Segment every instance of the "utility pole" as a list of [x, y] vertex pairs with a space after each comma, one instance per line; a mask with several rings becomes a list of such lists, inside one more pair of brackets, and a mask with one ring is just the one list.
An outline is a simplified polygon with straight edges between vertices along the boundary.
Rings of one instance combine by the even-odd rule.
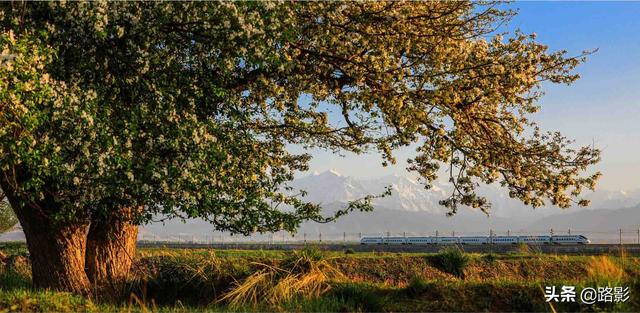
[[306, 233], [307, 232], [303, 233], [303, 242], [306, 243]]
[[346, 232], [343, 232], [343, 243], [346, 243]]
[[622, 245], [622, 229], [619, 229], [619, 244]]
[[320, 231], [319, 233], [319, 241], [321, 244], [322, 240], [322, 235]]

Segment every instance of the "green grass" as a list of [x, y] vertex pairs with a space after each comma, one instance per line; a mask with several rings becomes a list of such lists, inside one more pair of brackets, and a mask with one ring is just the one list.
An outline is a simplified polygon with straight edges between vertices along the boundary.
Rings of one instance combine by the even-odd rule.
[[[0, 312], [177, 312], [278, 311], [301, 312], [430, 311], [586, 311], [640, 311], [640, 257], [612, 256], [604, 258], [583, 256], [548, 255], [530, 251], [520, 251], [516, 254], [484, 254], [447, 250], [436, 253], [409, 254], [399, 253], [373, 253], [309, 250], [302, 252], [261, 250], [153, 249], [139, 250], [139, 267], [129, 285], [129, 296], [118, 303], [110, 304], [96, 302], [71, 294], [31, 289], [28, 267], [12, 268], [0, 265]], [[249, 277], [266, 264], [288, 269], [287, 263], [302, 255], [311, 260], [326, 260], [345, 274], [346, 279], [331, 282], [329, 290], [319, 297], [294, 296], [283, 302], [268, 304], [264, 302], [230, 308], [225, 302], [217, 301], [237, 283]], [[632, 288], [630, 302], [622, 304], [601, 304], [590, 306], [560, 303], [551, 306], [544, 301], [543, 288], [552, 285], [575, 285], [579, 288], [587, 286], [628, 286]], [[26, 255], [25, 246], [18, 244], [3, 244], [0, 249], [10, 255]], [[458, 279], [461, 273], [465, 273], [465, 279]]]
[[[170, 249], [161, 247], [159, 248], [145, 248], [139, 249], [139, 254], [146, 256], [154, 256], [170, 254], [175, 255], [196, 256], [194, 255], [209, 256], [215, 256], [223, 258], [231, 257], [248, 258], [265, 258], [280, 259], [284, 258], [288, 255], [288, 251], [278, 250], [254, 250], [234, 249], [216, 250], [203, 248], [193, 249]], [[436, 253], [415, 253], [405, 252], [401, 253], [391, 252], [358, 252], [348, 246], [342, 250], [336, 251], [330, 251], [320, 250], [324, 257], [329, 258], [335, 258], [344, 257], [346, 253], [351, 258], [379, 258], [412, 257], [421, 257], [438, 254]], [[314, 245], [309, 245], [308, 248], [314, 248]]]
[[91, 312], [96, 311], [96, 306], [90, 301], [82, 297], [73, 295], [67, 293], [43, 291], [34, 291], [27, 289], [15, 289], [7, 290], [0, 288], [0, 311], [21, 312]]
[[429, 282], [418, 276], [414, 276], [410, 282], [404, 289], [406, 296], [412, 298], [416, 298], [424, 293], [429, 289], [433, 287], [432, 286]]
[[24, 273], [17, 271], [12, 268], [11, 269], [7, 268], [4, 269], [0, 268], [0, 290], [7, 290], [26, 289], [31, 286], [31, 281], [29, 276]]

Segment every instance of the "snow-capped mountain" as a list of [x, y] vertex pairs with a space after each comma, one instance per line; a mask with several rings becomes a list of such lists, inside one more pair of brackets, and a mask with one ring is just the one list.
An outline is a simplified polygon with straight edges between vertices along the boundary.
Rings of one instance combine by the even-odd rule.
[[[423, 184], [411, 178], [396, 175], [374, 178], [360, 179], [342, 175], [333, 169], [322, 173], [316, 173], [294, 180], [291, 185], [296, 190], [305, 190], [307, 194], [304, 199], [308, 201], [325, 205], [341, 203], [361, 198], [367, 195], [376, 195], [382, 193], [387, 185], [392, 187], [392, 195], [374, 201], [374, 207], [390, 210], [396, 210], [416, 212], [425, 212], [433, 214], [442, 215], [447, 212], [445, 208], [439, 205], [439, 201], [446, 198], [451, 191], [451, 184], [437, 180], [430, 189], [425, 189]], [[587, 208], [577, 207], [562, 209], [552, 206], [548, 206], [534, 209], [528, 206], [523, 205], [519, 200], [510, 198], [506, 189], [496, 185], [483, 185], [478, 188], [477, 193], [485, 197], [492, 203], [491, 216], [509, 219], [522, 222], [531, 221], [552, 215], [574, 213], [578, 211], [601, 209], [614, 209], [631, 207], [640, 203], [640, 189], [632, 191], [619, 191], [599, 190], [586, 194], [586, 198], [592, 201], [591, 205]], [[461, 208], [458, 213], [463, 215], [467, 211], [483, 214], [469, 208]]]
[[409, 178], [395, 175], [382, 177], [374, 179], [358, 179], [342, 175], [332, 170], [321, 173], [317, 173], [295, 180], [292, 184], [293, 190], [305, 190], [308, 194], [303, 198], [310, 202], [323, 204], [342, 203], [362, 198], [368, 195], [377, 195], [382, 194], [387, 186], [391, 186], [392, 191], [391, 195], [374, 201], [375, 206], [384, 207], [395, 210], [416, 211], [422, 211], [434, 213], [444, 213], [443, 209], [437, 202], [446, 197], [446, 193], [442, 186], [435, 185], [429, 190], [425, 189], [423, 185]]
[[392, 195], [374, 201], [375, 211], [364, 213], [356, 212], [348, 215], [331, 224], [320, 225], [313, 223], [304, 223], [299, 231], [314, 232], [336, 232], [347, 231], [378, 232], [387, 230], [396, 231], [414, 231], [453, 230], [469, 232], [483, 232], [489, 229], [516, 230], [539, 230], [554, 226], [549, 221], [572, 220], [571, 216], [578, 217], [585, 217], [575, 224], [591, 225], [599, 221], [583, 221], [593, 217], [599, 217], [614, 212], [620, 212], [620, 220], [625, 220], [630, 225], [640, 224], [635, 215], [628, 213], [633, 211], [632, 207], [640, 204], [640, 189], [632, 191], [619, 191], [599, 190], [583, 195], [593, 203], [588, 207], [573, 207], [562, 209], [551, 205], [534, 209], [508, 196], [508, 191], [498, 185], [481, 185], [477, 190], [478, 194], [487, 198], [493, 204], [489, 215], [467, 207], [461, 207], [453, 217], [445, 217], [447, 209], [437, 203], [449, 195], [452, 186], [445, 182], [434, 182], [432, 188], [427, 190], [420, 182], [403, 176], [387, 176], [376, 178], [359, 179], [342, 175], [335, 171], [327, 171], [299, 178], [292, 183], [293, 188], [307, 191], [306, 200], [321, 204], [327, 213], [345, 204], [348, 201], [357, 199], [369, 194], [380, 194], [387, 185], [392, 187]]

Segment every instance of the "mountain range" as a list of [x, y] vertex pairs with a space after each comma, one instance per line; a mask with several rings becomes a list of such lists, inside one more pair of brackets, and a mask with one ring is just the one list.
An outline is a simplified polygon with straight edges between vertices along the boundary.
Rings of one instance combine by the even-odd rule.
[[[462, 207], [452, 218], [446, 215], [447, 209], [440, 205], [439, 200], [446, 198], [452, 187], [447, 182], [434, 182], [428, 191], [419, 181], [408, 177], [396, 175], [365, 179], [341, 175], [335, 170], [305, 176], [294, 180], [290, 186], [295, 190], [305, 190], [307, 194], [304, 199], [321, 205], [327, 214], [346, 205], [348, 201], [383, 193], [386, 186], [391, 186], [392, 195], [374, 201], [374, 212], [354, 212], [326, 225], [307, 221], [299, 227], [298, 236], [305, 234], [317, 240], [320, 233], [340, 239], [345, 232], [351, 236], [369, 234], [435, 234], [436, 230], [441, 234], [488, 234], [490, 230], [502, 233], [545, 233], [554, 229], [558, 232], [579, 231], [603, 242], [617, 240], [619, 227], [628, 231], [637, 229], [640, 223], [640, 190], [626, 191], [599, 190], [584, 196], [592, 201], [589, 207], [573, 207], [565, 209], [550, 206], [533, 209], [510, 197], [506, 190], [497, 185], [482, 186], [478, 188], [478, 193], [488, 198], [493, 205], [489, 216], [478, 210]], [[181, 236], [185, 238], [196, 237], [203, 233], [212, 235], [211, 226], [201, 221], [170, 221], [163, 225], [155, 224], [144, 226], [141, 232], [151, 236]]]
[[[364, 197], [368, 194], [381, 194], [386, 186], [392, 186], [392, 195], [374, 201], [374, 206], [379, 209], [418, 212], [424, 212], [437, 215], [446, 215], [447, 209], [440, 205], [439, 201], [446, 198], [453, 188], [448, 182], [434, 181], [431, 189], [425, 189], [423, 184], [413, 179], [403, 176], [396, 175], [365, 179], [359, 179], [342, 175], [333, 170], [320, 173], [316, 173], [294, 180], [292, 185], [293, 189], [302, 189], [308, 193], [305, 199], [311, 202], [327, 205], [342, 203]], [[534, 209], [524, 205], [518, 200], [509, 198], [507, 190], [496, 184], [478, 186], [477, 194], [487, 197], [492, 204], [491, 217], [502, 218], [525, 223], [552, 215], [574, 213], [580, 211], [625, 208], [640, 204], [640, 189], [625, 191], [597, 190], [584, 196], [592, 202], [588, 208], [574, 207], [565, 209], [549, 206]], [[459, 210], [459, 214], [471, 213], [483, 215], [485, 214], [467, 207]]]
[[[439, 205], [439, 201], [446, 198], [451, 190], [450, 183], [438, 181], [432, 183], [432, 188], [426, 190], [423, 184], [412, 178], [397, 175], [363, 179], [345, 176], [333, 170], [324, 172], [311, 174], [294, 180], [291, 184], [294, 190], [305, 190], [307, 194], [304, 199], [311, 202], [320, 204], [327, 213], [345, 206], [348, 201], [359, 199], [367, 195], [382, 194], [387, 186], [391, 186], [392, 192], [390, 196], [374, 200], [373, 204], [375, 208], [373, 212], [354, 212], [332, 223], [322, 224], [307, 221], [300, 226], [299, 233], [320, 234], [340, 234], [346, 232], [353, 234], [379, 234], [389, 232], [397, 233], [405, 232], [430, 234], [437, 230], [443, 233], [486, 234], [491, 230], [502, 231], [510, 231], [515, 233], [542, 232], [552, 229], [567, 231], [572, 228], [578, 231], [598, 233], [613, 232], [620, 228], [637, 230], [640, 225], [640, 189], [625, 191], [598, 190], [584, 196], [592, 201], [588, 208], [576, 207], [565, 209], [549, 206], [534, 209], [523, 205], [520, 201], [509, 198], [507, 191], [496, 184], [478, 187], [477, 193], [488, 198], [492, 205], [489, 217], [481, 211], [462, 206], [452, 218], [446, 215], [447, 209]], [[163, 224], [154, 223], [143, 226], [140, 232], [142, 237], [149, 236], [168, 238], [206, 237], [214, 233], [212, 227], [204, 221], [190, 220], [185, 222], [174, 220]], [[0, 236], [0, 240], [21, 237], [19, 230]]]

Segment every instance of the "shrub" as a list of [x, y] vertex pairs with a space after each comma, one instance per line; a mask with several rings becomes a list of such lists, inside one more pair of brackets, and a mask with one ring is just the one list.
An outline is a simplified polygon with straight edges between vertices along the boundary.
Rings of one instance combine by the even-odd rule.
[[494, 253], [489, 253], [484, 255], [483, 254], [482, 259], [485, 261], [489, 263], [492, 263], [496, 261], [497, 257]]
[[316, 246], [307, 246], [303, 249], [299, 250], [295, 250], [289, 253], [284, 259], [284, 263], [296, 263], [302, 260], [308, 262], [325, 260], [325, 256], [323, 252]]
[[375, 288], [366, 284], [358, 284], [350, 283], [348, 284], [343, 284], [339, 285], [331, 292], [331, 296], [337, 298], [340, 302], [349, 304], [354, 307], [355, 310], [349, 310], [347, 311], [366, 312], [380, 312], [384, 311], [384, 306], [386, 298], [375, 292]]
[[163, 255], [143, 258], [136, 263], [135, 272], [127, 287], [130, 292], [143, 301], [152, 301], [160, 305], [174, 305], [177, 301], [190, 305], [198, 305], [210, 303], [233, 283], [234, 279], [250, 275], [240, 268], [248, 262], [223, 262], [215, 256], [195, 256], [181, 255], [177, 253], [167, 253]]
[[431, 262], [434, 266], [443, 271], [451, 274], [455, 276], [460, 278], [464, 278], [464, 269], [468, 266], [470, 258], [460, 247], [456, 246], [451, 246], [443, 249], [437, 254], [431, 257]]
[[417, 296], [425, 292], [430, 286], [430, 284], [420, 277], [418, 276], [414, 276], [404, 290], [406, 295], [412, 298]]
[[355, 251], [351, 248], [349, 248], [343, 251], [345, 252], [343, 253], [348, 254], [355, 254]]

